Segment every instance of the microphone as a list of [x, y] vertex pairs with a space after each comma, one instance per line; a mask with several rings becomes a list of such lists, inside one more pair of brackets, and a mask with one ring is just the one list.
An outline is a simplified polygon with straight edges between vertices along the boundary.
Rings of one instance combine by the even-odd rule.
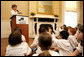
[[18, 10], [15, 11], [20, 12]]
[[17, 14], [21, 14], [23, 13], [19, 12], [19, 10], [15, 10], [19, 13]]

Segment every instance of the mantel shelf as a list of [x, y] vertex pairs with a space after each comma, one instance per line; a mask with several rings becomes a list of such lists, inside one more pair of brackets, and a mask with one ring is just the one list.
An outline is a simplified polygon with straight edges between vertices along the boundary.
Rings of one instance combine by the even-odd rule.
[[58, 19], [58, 17], [54, 17], [54, 15], [40, 15], [38, 14], [34, 16], [29, 16], [29, 18], [47, 18]]

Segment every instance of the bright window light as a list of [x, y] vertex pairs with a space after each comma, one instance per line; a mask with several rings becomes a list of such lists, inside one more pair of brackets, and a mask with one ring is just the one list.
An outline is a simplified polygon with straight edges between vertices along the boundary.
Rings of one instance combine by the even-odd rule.
[[65, 25], [73, 27], [76, 27], [77, 23], [77, 13], [75, 12], [65, 12], [64, 23]]

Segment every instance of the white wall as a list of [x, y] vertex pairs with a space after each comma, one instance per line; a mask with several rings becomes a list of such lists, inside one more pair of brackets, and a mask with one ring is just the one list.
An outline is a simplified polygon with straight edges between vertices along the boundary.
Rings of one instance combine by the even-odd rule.
[[1, 21], [1, 38], [8, 38], [11, 32], [10, 21]]

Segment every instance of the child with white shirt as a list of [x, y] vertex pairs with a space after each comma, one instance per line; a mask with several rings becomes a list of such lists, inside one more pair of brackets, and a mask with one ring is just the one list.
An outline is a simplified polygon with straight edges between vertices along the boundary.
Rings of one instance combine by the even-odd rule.
[[[54, 47], [54, 41], [55, 43], [54, 39], [55, 41], [55, 37], [54, 33], [51, 32], [53, 31], [51, 25], [44, 26], [44, 25], [40, 27], [39, 30], [39, 35], [44, 32], [45, 32], [49, 33], [52, 37], [52, 41], [53, 39], [52, 43], [53, 41], [52, 47]], [[38, 36], [36, 36], [31, 46], [29, 47], [34, 48], [36, 45], [37, 48], [36, 53], [39, 53], [41, 50], [39, 46], [38, 45]], [[35, 49], [36, 49], [36, 48], [35, 47]]]
[[52, 44], [52, 36], [49, 34], [45, 32], [45, 33], [40, 34], [39, 39], [38, 37], [38, 42], [40, 49], [41, 47], [41, 52], [40, 52], [32, 55], [35, 56], [59, 56], [59, 54], [57, 52], [50, 50], [50, 48]]
[[[32, 55], [34, 53], [39, 53], [41, 50], [39, 46], [38, 45], [38, 36], [35, 36], [35, 38], [33, 42], [30, 47], [31, 47], [32, 51]], [[40, 27], [39, 30], [39, 36], [42, 32], [43, 33], [47, 31], [45, 28], [46, 27]]]
[[[23, 12], [19, 12], [17, 9], [17, 5], [15, 4], [13, 4], [11, 8], [13, 9], [10, 11], [11, 17], [15, 15], [23, 14], [21, 13]], [[12, 19], [10, 19], [10, 25], [12, 28]]]
[[54, 48], [55, 52], [57, 50], [59, 52], [60, 56], [67, 56], [71, 53], [73, 52], [72, 48], [68, 40], [67, 39], [69, 35], [70, 34], [66, 31], [61, 31], [59, 35], [59, 38], [57, 39], [55, 39], [55, 50]]
[[[32, 44], [31, 43], [31, 48], [32, 48], [38, 45], [38, 36], [36, 35], [34, 40]], [[40, 27], [39, 30], [39, 35], [42, 33], [48, 31], [44, 28], [46, 27]]]
[[19, 33], [11, 33], [8, 40], [9, 44], [6, 49], [5, 57], [6, 56], [26, 56], [30, 54], [31, 52], [31, 50], [27, 43], [22, 41], [21, 36], [21, 34]]
[[83, 25], [79, 25], [81, 26], [78, 28], [77, 40], [81, 41], [80, 42], [77, 47], [75, 51], [68, 56], [78, 56], [81, 52], [82, 54], [79, 56], [83, 56], [83, 29]]
[[15, 4], [13, 4], [11, 8], [12, 8], [11, 12], [11, 16], [21, 14], [23, 14], [17, 10], [17, 5]]
[[69, 28], [68, 31], [69, 35], [68, 39], [73, 49], [73, 52], [76, 47], [77, 47], [78, 43], [76, 38], [78, 37], [74, 34], [76, 33], [76, 29], [74, 28]]

